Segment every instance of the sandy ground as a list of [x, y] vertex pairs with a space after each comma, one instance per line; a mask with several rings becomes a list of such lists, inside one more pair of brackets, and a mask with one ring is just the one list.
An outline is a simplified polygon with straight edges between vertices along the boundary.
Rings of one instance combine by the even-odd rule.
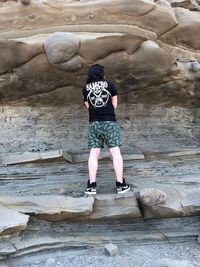
[[81, 267], [85, 266], [90, 267], [127, 267], [131, 266], [138, 267], [200, 267], [200, 244], [198, 244], [196, 240], [183, 243], [164, 243], [144, 245], [130, 245], [119, 247], [119, 254], [112, 257], [105, 254], [103, 247], [95, 249], [82, 251], [66, 251], [66, 256], [58, 256], [54, 255], [47, 258], [47, 255], [42, 261], [42, 255], [39, 260], [35, 261], [30, 264], [22, 265], [18, 265], [18, 267], [65, 267]]

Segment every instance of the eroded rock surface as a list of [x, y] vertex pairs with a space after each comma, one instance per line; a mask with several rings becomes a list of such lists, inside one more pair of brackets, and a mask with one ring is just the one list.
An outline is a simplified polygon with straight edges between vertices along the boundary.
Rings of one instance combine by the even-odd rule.
[[[34, 175], [28, 168], [28, 175], [20, 173], [20, 168], [12, 172], [5, 162], [16, 163], [24, 157], [24, 161], [29, 162], [41, 160], [40, 152], [52, 149], [70, 151], [68, 161], [75, 163], [85, 162], [87, 153], [79, 153], [86, 150], [87, 112], [83, 107], [81, 90], [84, 85], [89, 65], [96, 63], [105, 65], [106, 77], [115, 83], [119, 93], [119, 107], [117, 115], [121, 130], [125, 152], [129, 149], [139, 151], [137, 160], [170, 158], [173, 153], [177, 157], [181, 157], [181, 149], [190, 148], [189, 153], [198, 158], [200, 130], [200, 90], [200, 63], [200, 15], [197, 2], [193, 1], [185, 3], [162, 0], [154, 2], [137, 0], [97, 1], [33, 1], [0, 1], [0, 110], [1, 142], [0, 152], [25, 152], [9, 160], [9, 155], [1, 155], [1, 173], [5, 192], [16, 192], [16, 187], [8, 182], [13, 180], [15, 173], [18, 180], [25, 179], [28, 184], [28, 190], [25, 183], [14, 184], [18, 188], [16, 194], [10, 198], [0, 195], [3, 205], [14, 209], [16, 216], [23, 216], [19, 212], [31, 214], [40, 218], [57, 221], [77, 216], [85, 216], [91, 219], [125, 218], [157, 218], [199, 215], [199, 191], [193, 187], [185, 188], [185, 184], [190, 183], [186, 178], [172, 178], [173, 183], [181, 183], [180, 187], [171, 189], [162, 181], [160, 189], [167, 193], [165, 203], [155, 203], [151, 207], [142, 203], [139, 209], [135, 194], [122, 198], [110, 195], [98, 196], [94, 199], [80, 198], [80, 187], [87, 178], [86, 171], [82, 172], [82, 165], [70, 166], [65, 174], [72, 183], [68, 185], [62, 175], [66, 166], [49, 167], [54, 174], [50, 186], [44, 182], [44, 188], [39, 188], [35, 180], [47, 178], [45, 167], [41, 167], [41, 173]], [[152, 182], [153, 172], [148, 173], [148, 163], [153, 169], [154, 163], [144, 161], [139, 168], [143, 178], [148, 174], [147, 185], [141, 184], [134, 171], [127, 172], [136, 193], [147, 187], [158, 186], [162, 170], [156, 180]], [[137, 171], [135, 157], [127, 153], [124, 158], [131, 162], [127, 169]], [[68, 192], [67, 197], [58, 195], [63, 186]], [[71, 197], [71, 191], [78, 194], [80, 199]], [[55, 186], [54, 177], [59, 178], [60, 184]], [[193, 184], [199, 184], [195, 175], [192, 178]], [[37, 151], [37, 154], [28, 153], [29, 161], [25, 151]], [[54, 155], [54, 158], [64, 159], [63, 155]], [[32, 184], [28, 182], [29, 176], [35, 179]], [[110, 177], [110, 167], [108, 163], [107, 177]], [[77, 182], [73, 182], [76, 173], [79, 177]], [[159, 153], [163, 148], [168, 149], [166, 153]], [[195, 174], [197, 170], [196, 165], [191, 168]], [[176, 167], [172, 177], [178, 175]], [[156, 153], [149, 153], [153, 148]]]
[[31, 59], [39, 54], [43, 53], [43, 49], [42, 45], [38, 44], [27, 44], [23, 42], [8, 40], [4, 39], [0, 39], [0, 74], [8, 72], [10, 72], [15, 68], [20, 66], [31, 60]]
[[5, 235], [7, 235], [15, 233], [19, 233], [23, 230], [26, 229], [29, 218], [29, 216], [27, 215], [22, 214], [19, 212], [1, 205], [0, 206], [0, 215], [1, 213], [0, 220], [0, 236]]
[[181, 8], [181, 2], [161, 0], [155, 2], [134, 0], [100, 1], [33, 1], [27, 5], [14, 1], [3, 1], [0, 7], [0, 100], [1, 106], [0, 125], [4, 130], [2, 134], [2, 144], [0, 152], [28, 151], [33, 147], [43, 147], [47, 149], [60, 149], [80, 151], [87, 148], [86, 142], [87, 112], [83, 107], [81, 92], [85, 82], [89, 65], [96, 63], [105, 65], [106, 77], [116, 84], [119, 94], [119, 107], [117, 114], [121, 128], [123, 143], [126, 147], [137, 145], [139, 149], [167, 147], [193, 147], [199, 144], [199, 103], [200, 95], [199, 90], [200, 56], [199, 43], [200, 12], [196, 9], [192, 11], [187, 5]]
[[79, 47], [80, 40], [79, 39], [76, 35], [69, 33], [55, 33], [47, 39], [44, 44], [44, 48], [49, 62], [54, 65], [58, 67], [62, 68], [67, 71], [74, 71], [79, 70], [82, 66], [81, 58], [77, 55], [75, 56], [76, 53]]
[[[59, 93], [54, 96], [49, 93], [64, 87], [69, 97], [65, 97], [64, 102], [74, 101], [77, 90], [83, 86], [87, 71], [88, 65], [97, 62], [104, 64], [109, 77], [121, 88], [127, 88], [122, 94], [129, 92], [129, 88], [136, 92], [147, 92], [147, 94], [130, 98], [132, 102], [152, 102], [155, 95], [159, 95], [159, 104], [165, 104], [167, 97], [170, 105], [176, 104], [181, 105], [198, 103], [199, 94], [197, 88], [199, 84], [198, 73], [194, 73], [191, 68], [187, 68], [188, 62], [198, 62], [200, 57], [199, 46], [199, 39], [200, 15], [198, 11], [191, 11], [184, 8], [174, 7], [167, 1], [148, 2], [142, 1], [123, 1], [119, 0], [114, 4], [110, 1], [97, 1], [92, 6], [90, 2], [57, 2], [31, 1], [30, 5], [24, 6], [19, 3], [0, 8], [0, 20], [1, 28], [0, 34], [4, 39], [6, 53], [2, 53], [7, 59], [7, 53], [13, 59], [8, 62], [2, 60], [4, 74], [1, 78], [1, 101], [10, 101], [26, 99], [31, 105], [30, 96], [36, 96], [33, 102], [37, 102], [40, 94], [47, 93], [50, 97], [48, 104], [59, 103]], [[19, 62], [15, 59], [9, 41], [14, 46], [21, 46], [20, 51], [28, 51], [19, 57]], [[40, 50], [30, 48], [44, 45], [45, 53], [31, 60]], [[7, 40], [9, 32], [12, 38], [25, 37], [17, 40]], [[187, 90], [182, 88], [187, 84]], [[185, 98], [181, 102], [179, 97]], [[70, 91], [71, 86], [75, 92]], [[32, 54], [27, 54], [30, 49]], [[148, 90], [152, 94], [148, 96]], [[173, 94], [169, 97], [173, 90]]]
[[22, 197], [24, 196], [18, 197], [11, 197], [0, 195], [0, 203], [3, 203], [6, 207], [22, 213], [29, 214], [33, 215], [40, 218], [52, 221], [56, 221], [63, 220], [76, 217], [86, 216], [92, 213], [93, 210], [94, 198], [85, 198], [87, 197], [78, 198], [59, 196], [40, 196]]
[[105, 195], [97, 195], [95, 198], [94, 206], [94, 210], [92, 214], [90, 214], [89, 218], [92, 219], [109, 219], [136, 218], [140, 218], [142, 217], [138, 204], [136, 197], [134, 193], [128, 193], [130, 194], [125, 194], [125, 196], [121, 196], [109, 194]]
[[[57, 162], [51, 161], [44, 163], [41, 160], [34, 163], [25, 163], [14, 165], [1, 166], [1, 172], [0, 176], [1, 188], [0, 203], [10, 210], [11, 208], [15, 212], [19, 212], [50, 221], [71, 220], [78, 221], [86, 219], [90, 221], [107, 221], [125, 219], [133, 220], [136, 219], [142, 222], [143, 218], [148, 219], [158, 219], [176, 217], [200, 216], [199, 193], [199, 154], [188, 155], [188, 149], [184, 157], [182, 150], [180, 156], [171, 154], [171, 158], [166, 152], [166, 158], [163, 158], [164, 153], [161, 153], [162, 158], [157, 157], [152, 159], [129, 159], [124, 161], [124, 165], [125, 175], [132, 190], [123, 196], [116, 195], [114, 171], [111, 167], [111, 161], [106, 158], [99, 162], [99, 170], [97, 180], [97, 195], [94, 197], [84, 197], [84, 191], [87, 180], [87, 166], [86, 162], [77, 162], [73, 164], [65, 159], [58, 158]], [[147, 205], [140, 200], [136, 198], [139, 192], [151, 186], [166, 193], [166, 198], [164, 203], [153, 203], [153, 206]], [[60, 196], [60, 191], [64, 191], [65, 196]]]

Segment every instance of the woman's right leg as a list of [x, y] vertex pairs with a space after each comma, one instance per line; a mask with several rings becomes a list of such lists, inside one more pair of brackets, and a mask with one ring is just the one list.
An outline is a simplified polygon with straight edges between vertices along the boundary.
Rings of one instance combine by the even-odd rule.
[[88, 161], [88, 165], [89, 175], [90, 184], [94, 182], [96, 182], [96, 178], [98, 167], [98, 160], [100, 152], [101, 149], [99, 148], [91, 148], [89, 157]]
[[118, 147], [114, 147], [109, 149], [112, 156], [114, 171], [115, 169], [116, 178], [117, 182], [123, 183], [123, 161], [122, 156], [120, 150], [121, 149], [117, 146]]

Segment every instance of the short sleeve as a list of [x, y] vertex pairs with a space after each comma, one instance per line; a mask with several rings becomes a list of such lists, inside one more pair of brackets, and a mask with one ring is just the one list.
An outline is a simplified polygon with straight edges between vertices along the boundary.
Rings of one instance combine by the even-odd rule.
[[83, 99], [84, 102], [88, 101], [87, 100], [87, 94], [85, 86], [82, 91]]
[[118, 95], [117, 89], [116, 88], [112, 82], [109, 82], [109, 89], [111, 90], [109, 90], [111, 94], [112, 97]]

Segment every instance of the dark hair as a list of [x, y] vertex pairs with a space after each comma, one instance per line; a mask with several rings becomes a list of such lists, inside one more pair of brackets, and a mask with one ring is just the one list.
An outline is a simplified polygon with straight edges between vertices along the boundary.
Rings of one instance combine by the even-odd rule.
[[103, 66], [99, 64], [95, 64], [91, 66], [90, 66], [88, 70], [88, 77], [86, 83], [90, 83], [94, 81], [101, 80], [105, 79], [104, 78], [104, 66]]

